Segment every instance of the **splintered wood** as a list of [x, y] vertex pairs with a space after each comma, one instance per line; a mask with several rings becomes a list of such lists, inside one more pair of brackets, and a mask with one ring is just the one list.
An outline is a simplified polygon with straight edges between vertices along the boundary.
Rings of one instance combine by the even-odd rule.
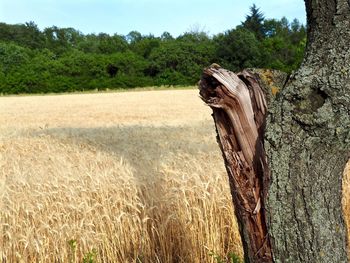
[[260, 85], [256, 76], [248, 71], [235, 74], [222, 68], [218, 64], [214, 64], [205, 70], [199, 83], [200, 95], [203, 101], [212, 108], [214, 121], [216, 126], [218, 142], [222, 151], [229, 179], [236, 214], [239, 224], [246, 261], [251, 262], [272, 262], [272, 252], [266, 224], [266, 216], [264, 207], [269, 181], [269, 172], [263, 144], [263, 134], [267, 107], [264, 92]]

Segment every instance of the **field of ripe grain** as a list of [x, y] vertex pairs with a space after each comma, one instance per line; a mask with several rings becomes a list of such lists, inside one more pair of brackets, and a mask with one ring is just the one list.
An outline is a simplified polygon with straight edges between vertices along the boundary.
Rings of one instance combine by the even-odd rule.
[[196, 90], [180, 91], [162, 91], [46, 96], [0, 97], [0, 261], [5, 262], [82, 262], [83, 258], [96, 256], [98, 262], [214, 262], [211, 252], [222, 255], [232, 252], [241, 253], [240, 242], [230, 200], [230, 196], [220, 153], [216, 144], [214, 130], [209, 110], [198, 97]]
[[[78, 262], [94, 258], [98, 262], [195, 262], [217, 262], [211, 254], [227, 255], [230, 251], [242, 256], [240, 241], [231, 203], [227, 180], [220, 153], [217, 146], [209, 108], [203, 105], [195, 90], [115, 93], [44, 96], [0, 97], [0, 262]], [[350, 215], [350, 208], [346, 200], [344, 204], [346, 213]], [[347, 194], [349, 181], [345, 180]]]

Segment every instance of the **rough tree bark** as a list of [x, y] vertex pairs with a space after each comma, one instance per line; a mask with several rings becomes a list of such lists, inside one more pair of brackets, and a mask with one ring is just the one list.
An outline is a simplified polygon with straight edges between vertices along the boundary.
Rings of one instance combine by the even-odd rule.
[[346, 244], [347, 240], [341, 205], [342, 185], [342, 175], [346, 162], [349, 158], [350, 138], [350, 55], [349, 47], [350, 39], [350, 6], [348, 0], [306, 0], [308, 31], [308, 42], [304, 61], [298, 71], [292, 75], [274, 103], [269, 108], [265, 138], [265, 147], [268, 156], [272, 179], [267, 201], [268, 223], [275, 262], [347, 262]]
[[[350, 68], [350, 2], [346, 0], [305, 0], [307, 13], [308, 31], [308, 41], [304, 60], [300, 68], [280, 87], [271, 80], [266, 80], [266, 74], [260, 71], [260, 76], [245, 71], [237, 76], [214, 65], [205, 70], [200, 84], [201, 96], [213, 109], [213, 115], [218, 134], [218, 140], [224, 157], [241, 232], [246, 262], [347, 262], [347, 238], [341, 203], [342, 172], [349, 157], [350, 137]], [[265, 124], [265, 96], [267, 105], [266, 129]]]

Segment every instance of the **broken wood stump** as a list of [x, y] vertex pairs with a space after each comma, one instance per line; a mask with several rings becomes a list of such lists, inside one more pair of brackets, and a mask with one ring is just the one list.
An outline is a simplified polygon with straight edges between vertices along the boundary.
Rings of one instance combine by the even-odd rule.
[[[270, 175], [263, 143], [264, 130], [267, 111], [267, 93], [272, 99], [278, 92], [278, 87], [272, 85], [274, 72], [270, 71], [257, 70], [253, 71], [245, 70], [237, 74], [224, 69], [214, 64], [204, 70], [202, 77], [199, 83], [200, 95], [203, 101], [212, 108], [217, 134], [217, 140], [222, 152], [229, 179], [230, 187], [243, 245], [246, 262], [272, 262], [272, 253], [270, 240], [268, 232], [265, 205], [270, 179]], [[285, 75], [280, 78], [285, 80]], [[266, 90], [268, 85], [270, 89]]]

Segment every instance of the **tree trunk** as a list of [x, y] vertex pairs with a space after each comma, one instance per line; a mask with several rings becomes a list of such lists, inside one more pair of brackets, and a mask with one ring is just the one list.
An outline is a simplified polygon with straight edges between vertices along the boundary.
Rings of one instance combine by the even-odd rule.
[[[256, 85], [254, 76], [246, 72], [239, 74], [240, 78], [214, 65], [205, 71], [200, 84], [201, 96], [213, 109], [213, 116], [217, 127], [218, 139], [224, 157], [244, 247], [246, 262], [347, 262], [347, 238], [341, 203], [343, 170], [349, 157], [350, 135], [350, 2], [346, 0], [305, 0], [307, 12], [308, 30], [308, 41], [304, 60], [300, 68], [280, 88], [266, 72], [260, 72], [260, 86], [265, 86], [265, 90]], [[265, 129], [265, 106], [263, 93], [265, 93], [268, 112]]]
[[269, 181], [269, 172], [267, 166], [267, 162], [263, 146], [263, 133], [266, 116], [266, 102], [264, 93], [256, 79], [251, 73], [245, 71], [237, 75], [216, 65], [212, 66], [204, 71], [200, 84], [200, 94], [202, 98], [213, 110], [213, 116], [218, 136], [218, 142], [222, 151], [229, 179], [233, 200], [242, 238], [246, 261], [251, 262], [272, 262], [271, 247], [267, 229], [266, 218], [264, 207]]
[[350, 54], [349, 50], [350, 36], [349, 2], [345, 0], [306, 0], [308, 31], [308, 40], [305, 58], [300, 68], [289, 80], [285, 87], [269, 107], [269, 112], [265, 134], [265, 147], [268, 157], [272, 180], [267, 200], [268, 226], [275, 262], [347, 262], [346, 241], [346, 230], [343, 218], [341, 202], [342, 190], [342, 176], [345, 165], [349, 157], [350, 127]]

